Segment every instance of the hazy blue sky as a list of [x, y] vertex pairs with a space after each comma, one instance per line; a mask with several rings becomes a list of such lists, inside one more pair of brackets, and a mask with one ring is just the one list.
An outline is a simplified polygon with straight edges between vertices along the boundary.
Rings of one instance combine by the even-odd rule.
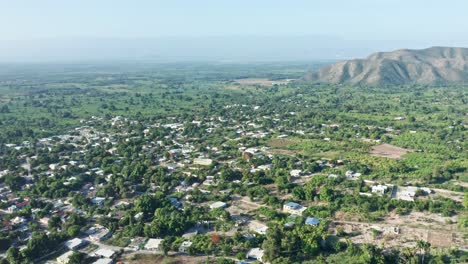
[[[63, 0], [0, 0], [0, 60], [15, 60], [39, 59], [47, 54], [56, 59], [74, 58], [78, 53], [88, 59], [94, 59], [106, 45], [114, 46], [107, 54], [109, 58], [140, 58], [150, 54], [159, 57], [164, 55], [181, 53], [183, 57], [191, 54], [198, 58], [209, 55], [209, 50], [203, 50], [204, 43], [217, 39], [222, 46], [234, 39], [244, 48], [249, 40], [253, 42], [249, 57], [254, 60], [256, 48], [260, 51], [268, 40], [283, 41], [281, 60], [296, 48], [293, 39], [299, 39], [305, 43], [296, 43], [303, 49], [315, 38], [320, 45], [310, 43], [309, 59], [320, 58], [313, 50], [331, 46], [336, 57], [361, 56], [364, 52], [382, 49], [422, 47], [439, 45], [452, 46], [468, 46], [468, 1], [463, 0], [277, 0]], [[192, 49], [188, 55], [187, 48], [193, 39], [199, 49]], [[242, 51], [234, 44], [235, 54], [242, 55]], [[263, 59], [278, 53], [279, 46]], [[295, 54], [291, 59], [296, 59], [301, 54]], [[175, 43], [178, 49], [169, 49]], [[126, 51], [133, 54], [117, 54]], [[165, 49], [158, 47], [164, 43]], [[235, 59], [226, 55], [225, 59]], [[224, 54], [221, 48], [218, 53]]]

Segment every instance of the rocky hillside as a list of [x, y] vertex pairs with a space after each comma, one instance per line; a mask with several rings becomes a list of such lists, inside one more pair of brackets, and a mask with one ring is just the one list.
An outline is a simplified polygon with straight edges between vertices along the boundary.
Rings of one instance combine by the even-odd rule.
[[318, 72], [313, 72], [306, 75], [303, 79], [308, 81], [343, 84], [362, 85], [374, 86], [379, 85], [388, 86], [410, 84], [427, 84], [431, 85], [442, 84], [468, 84], [468, 48], [436, 47], [420, 50], [410, 50], [406, 49], [389, 52], [381, 52], [373, 54], [365, 59], [356, 59], [344, 61], [325, 67]]

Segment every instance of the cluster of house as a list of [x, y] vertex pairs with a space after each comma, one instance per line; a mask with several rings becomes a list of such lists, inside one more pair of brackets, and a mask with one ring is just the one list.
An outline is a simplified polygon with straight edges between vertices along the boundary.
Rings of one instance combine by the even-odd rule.
[[365, 193], [361, 192], [360, 195], [365, 196], [372, 196], [372, 194], [376, 194], [378, 196], [382, 196], [389, 192], [389, 198], [400, 200], [413, 202], [415, 199], [418, 193], [425, 195], [428, 195], [432, 193], [431, 189], [426, 187], [406, 186], [399, 186], [392, 184], [377, 184], [376, 182], [368, 180], [363, 181], [367, 184], [371, 184], [371, 193]]
[[[37, 140], [36, 147], [51, 151], [56, 146], [62, 144], [68, 144], [74, 147], [72, 152], [63, 151], [58, 160], [42, 166], [31, 168], [30, 161], [37, 160], [38, 156], [29, 156], [24, 155], [17, 157], [26, 161], [24, 166], [28, 171], [27, 182], [22, 188], [27, 188], [35, 182], [31, 174], [52, 177], [61, 172], [74, 167], [84, 174], [91, 176], [104, 176], [106, 180], [110, 181], [111, 175], [104, 175], [102, 168], [90, 167], [82, 158], [91, 148], [105, 146], [111, 155], [118, 155], [118, 142], [123, 138], [128, 141], [133, 139], [124, 128], [129, 124], [133, 124], [137, 122], [120, 117], [112, 118], [109, 122], [103, 118], [94, 116], [87, 120], [81, 120], [81, 126], [74, 129], [67, 134], [44, 138]], [[143, 151], [154, 154], [156, 158], [157, 165], [164, 166], [171, 171], [184, 167], [195, 169], [199, 166], [207, 167], [216, 164], [209, 155], [220, 155], [222, 151], [220, 147], [205, 146], [203, 150], [196, 152], [197, 147], [188, 137], [183, 134], [185, 123], [172, 122], [167, 124], [157, 124], [148, 126], [144, 131], [145, 136], [149, 135], [152, 128], [162, 127], [170, 132], [163, 140], [159, 140], [155, 142], [149, 141], [143, 146]], [[39, 219], [31, 217], [17, 216], [4, 223], [4, 231], [20, 228], [30, 236], [28, 222], [37, 221], [42, 228], [47, 228], [49, 220], [52, 215], [59, 215], [62, 222], [66, 222], [71, 213], [85, 213], [71, 206], [70, 199], [56, 200], [41, 198], [45, 202], [51, 202], [53, 207], [49, 214]], [[101, 226], [94, 226], [85, 232], [87, 240], [76, 239], [67, 242], [65, 246], [71, 250], [57, 260], [61, 263], [66, 263], [67, 258], [75, 251], [88, 243], [100, 243], [113, 235], [108, 229]], [[5, 184], [0, 184], [0, 197], [8, 206], [4, 208], [6, 213], [13, 214], [31, 202], [29, 199], [19, 199]], [[249, 121], [245, 126], [239, 125], [232, 127], [239, 135], [255, 138], [266, 136], [268, 132], [260, 131], [261, 126]], [[93, 204], [99, 207], [104, 206], [108, 199], [96, 195], [99, 185], [90, 182], [83, 185], [80, 192], [90, 199]], [[200, 126], [204, 125], [206, 133], [211, 133], [227, 121], [221, 118], [209, 118], [202, 121], [192, 121], [193, 125]], [[187, 191], [200, 187], [208, 187], [217, 183], [216, 175], [207, 177], [201, 184], [195, 183], [188, 187], [183, 181], [179, 187], [181, 191]], [[95, 128], [96, 124], [101, 125], [108, 122], [117, 132], [100, 132]], [[24, 142], [20, 145], [8, 144], [5, 146], [20, 151], [31, 147], [31, 142]], [[95, 252], [105, 257], [98, 259], [98, 263], [111, 262], [108, 254], [99, 251]], [[225, 202], [216, 202], [208, 206], [213, 209], [221, 209], [227, 206]], [[72, 184], [76, 181], [76, 176], [70, 176], [62, 184], [66, 186]], [[177, 198], [170, 198], [170, 202], [178, 209], [183, 205]], [[185, 252], [192, 243], [188, 240], [181, 245], [180, 251]], [[14, 172], [7, 170], [0, 170], [0, 178]], [[245, 149], [252, 154], [259, 154], [263, 149]], [[121, 201], [114, 206], [125, 210], [126, 203]], [[150, 240], [145, 248], [154, 248], [156, 241]], [[165, 156], [164, 152], [169, 153], [169, 157]], [[268, 166], [259, 168], [267, 170]], [[118, 132], [120, 127], [123, 132]], [[190, 174], [189, 170], [183, 171]], [[141, 217], [135, 214], [136, 218]], [[229, 189], [224, 192], [229, 193]]]
[[399, 200], [410, 201], [414, 201], [414, 200], [417, 195], [418, 191], [422, 191], [422, 194], [427, 195], [432, 193], [432, 189], [425, 187], [405, 186], [407, 187], [399, 186], [398, 185], [396, 193], [394, 198], [398, 199]]
[[[85, 239], [75, 238], [72, 239], [67, 241], [63, 244], [67, 250], [64, 254], [61, 255], [56, 259], [58, 263], [67, 264], [69, 260], [73, 253], [79, 251], [85, 247], [91, 242]], [[92, 263], [99, 264], [112, 264], [117, 254], [115, 251], [107, 248], [99, 248], [95, 250], [90, 255], [97, 259]]]
[[[291, 214], [293, 216], [300, 216], [304, 213], [303, 212], [307, 210], [307, 207], [305, 207], [297, 203], [293, 202], [289, 202], [283, 205], [283, 212]], [[316, 226], [320, 223], [320, 219], [313, 217], [307, 217], [304, 224], [308, 225]], [[287, 227], [291, 226], [293, 222], [289, 222], [285, 224]]]
[[345, 172], [345, 175], [346, 179], [351, 180], [359, 180], [362, 174], [357, 172], [351, 171], [353, 170], [349, 170]]
[[[143, 247], [144, 250], [155, 251], [161, 252], [162, 250], [161, 245], [163, 241], [163, 239], [157, 239], [151, 238], [147, 240]], [[189, 248], [192, 246], [193, 242], [192, 242], [188, 240], [182, 242], [178, 249], [178, 252], [183, 253], [187, 253]]]
[[[126, 141], [138, 138], [142, 136], [131, 136], [125, 129], [128, 124], [136, 124], [137, 122], [121, 117], [114, 117], [110, 121], [99, 117], [93, 117], [89, 120], [81, 120], [81, 126], [73, 130], [68, 134], [45, 138], [37, 140], [37, 146], [50, 150], [59, 144], [72, 144], [76, 149], [71, 153], [63, 153], [59, 159], [41, 167], [46, 169], [40, 172], [40, 168], [30, 168], [27, 183], [24, 188], [29, 184], [34, 184], [31, 173], [52, 177], [60, 171], [72, 168], [80, 169], [85, 175], [94, 176], [104, 176], [107, 181], [111, 180], [112, 174], [106, 175], [102, 169], [85, 163], [83, 159], [69, 157], [82, 157], [93, 147], [101, 147], [105, 146], [108, 153], [119, 158], [116, 163], [120, 162], [124, 157], [119, 156], [118, 144], [122, 139]], [[142, 151], [155, 157], [155, 165], [166, 167], [170, 173], [181, 171], [188, 176], [196, 177], [197, 171], [200, 167], [210, 168], [217, 164], [216, 157], [224, 153], [223, 149], [226, 145], [216, 146], [201, 145], [197, 139], [192, 139], [183, 133], [186, 123], [168, 118], [169, 123], [161, 124], [145, 125], [143, 132], [145, 141]], [[285, 138], [292, 134], [304, 134], [304, 131], [293, 131], [280, 126], [273, 128], [265, 128], [260, 124], [265, 120], [270, 120], [275, 123], [282, 121], [276, 116], [264, 116], [243, 123], [218, 117], [209, 117], [198, 120], [190, 121], [192, 125], [203, 128], [206, 133], [211, 133], [220, 128], [228, 128], [235, 132], [239, 139], [243, 137], [256, 138], [261, 138], [274, 133], [283, 132], [278, 138]], [[87, 239], [83, 240], [78, 239], [69, 241], [65, 245], [71, 250], [63, 255], [58, 262], [65, 263], [72, 253], [88, 243], [100, 243], [113, 235], [107, 228], [96, 225], [86, 231]], [[186, 192], [196, 189], [208, 194], [211, 186], [218, 186], [219, 174], [206, 176], [203, 181], [197, 181], [191, 184], [187, 184], [183, 180], [175, 190], [179, 192]], [[29, 203], [29, 199], [18, 199], [4, 184], [0, 184], [0, 198], [6, 198], [8, 206], [5, 211], [9, 213], [15, 213]], [[238, 149], [246, 161], [256, 157], [267, 157], [271, 160], [273, 156], [270, 152], [268, 147], [250, 147], [238, 142]], [[105, 206], [107, 199], [96, 194], [101, 184], [86, 182], [80, 192], [90, 199], [93, 204], [99, 207]], [[69, 201], [52, 200], [44, 199], [55, 204], [51, 214], [59, 215], [64, 223], [71, 213], [84, 213], [70, 205]], [[162, 239], [150, 239], [145, 242], [135, 238], [131, 243], [134, 248], [140, 248], [141, 244], [145, 250], [159, 251]], [[297, 203], [290, 202], [283, 205], [283, 212], [288, 213], [292, 216], [301, 216], [307, 208]], [[111, 263], [114, 255], [101, 248], [94, 253], [100, 257], [96, 263], [104, 264]], [[397, 192], [398, 199], [409, 200], [414, 199], [417, 190], [408, 187]], [[163, 128], [168, 133], [160, 140], [152, 141], [149, 136], [154, 128]], [[25, 229], [30, 218], [17, 216], [11, 222], [13, 227], [23, 226]], [[302, 167], [300, 163], [288, 173], [294, 178], [305, 178], [306, 174], [302, 169], [296, 169]], [[249, 258], [261, 260], [264, 252], [259, 248], [253, 248], [247, 254]], [[389, 191], [390, 185], [377, 185], [372, 187], [372, 192], [381, 195]], [[116, 130], [112, 132], [100, 132], [95, 128], [96, 124], [102, 125], [106, 121]], [[271, 169], [274, 164], [269, 163], [251, 167], [250, 172], [267, 171]], [[208, 205], [210, 209], [224, 209], [228, 206], [226, 202], [218, 201]], [[359, 180], [362, 173], [347, 171], [344, 176], [349, 180]], [[268, 226], [259, 224], [249, 228], [257, 233], [265, 234]], [[316, 226], [320, 224], [320, 219], [313, 217], [308, 217], [304, 220], [306, 225]], [[10, 144], [6, 146], [20, 150], [30, 147], [31, 142], [24, 142], [20, 145]], [[179, 252], [185, 252], [192, 244], [188, 238], [179, 248]], [[182, 209], [182, 202], [176, 198], [169, 198], [170, 202], [177, 208]], [[334, 167], [335, 165], [325, 159], [319, 162], [319, 167]], [[124, 201], [120, 201], [113, 206], [118, 209], [125, 209], [129, 203]], [[76, 180], [76, 176], [71, 176], [62, 184], [67, 185], [73, 184]], [[43, 227], [47, 226], [49, 215], [39, 220]], [[10, 170], [0, 170], [0, 178], [10, 174]], [[323, 127], [339, 128], [338, 124], [324, 125]], [[139, 220], [144, 214], [135, 214], [134, 219]], [[237, 224], [242, 225], [245, 220], [240, 216]], [[23, 156], [23, 160], [29, 159], [36, 160], [36, 156], [27, 157]], [[292, 226], [295, 222], [287, 222], [286, 226]], [[220, 192], [229, 194], [231, 190], [224, 190]], [[339, 177], [330, 173], [329, 178]], [[230, 107], [245, 107], [239, 105]], [[341, 159], [337, 164], [342, 164]], [[159, 186], [151, 186], [155, 189]]]

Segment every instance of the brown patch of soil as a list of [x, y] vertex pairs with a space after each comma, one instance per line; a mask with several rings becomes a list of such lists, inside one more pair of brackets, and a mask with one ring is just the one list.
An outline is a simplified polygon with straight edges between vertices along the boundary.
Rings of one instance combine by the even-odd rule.
[[401, 156], [409, 152], [410, 152], [410, 150], [395, 146], [388, 144], [380, 144], [382, 145], [372, 146], [372, 151], [368, 153], [372, 156], [384, 157], [388, 158], [397, 159], [401, 158]]

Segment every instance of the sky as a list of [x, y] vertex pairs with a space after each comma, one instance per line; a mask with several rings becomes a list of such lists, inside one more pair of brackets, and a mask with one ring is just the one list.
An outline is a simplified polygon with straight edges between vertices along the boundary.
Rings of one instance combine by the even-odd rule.
[[0, 0], [0, 61], [83, 60], [134, 59], [179, 60], [290, 60], [335, 59], [364, 56], [370, 52], [402, 48], [421, 48], [433, 46], [468, 46], [468, 20], [466, 16], [468, 1], [463, 0], [258, 0], [45, 0]]

